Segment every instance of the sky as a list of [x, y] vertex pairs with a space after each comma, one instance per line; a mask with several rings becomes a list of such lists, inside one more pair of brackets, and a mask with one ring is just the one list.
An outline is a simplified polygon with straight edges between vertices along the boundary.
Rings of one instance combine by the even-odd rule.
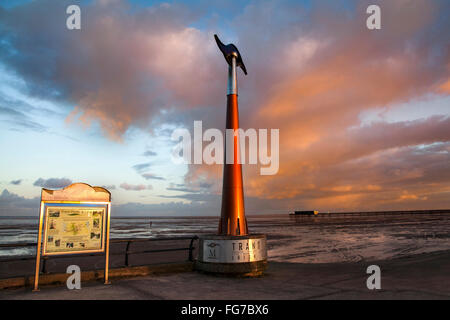
[[[112, 192], [113, 216], [152, 216], [197, 215], [219, 216], [222, 184], [222, 165], [175, 164], [170, 158], [175, 142], [170, 139], [173, 129], [182, 128], [192, 129], [194, 121], [203, 121], [203, 128], [225, 128], [227, 65], [213, 40], [216, 32], [224, 42], [237, 44], [249, 74], [238, 73], [240, 120], [242, 128], [280, 129], [280, 166], [277, 175], [259, 175], [260, 165], [243, 165], [246, 214], [284, 214], [291, 210], [348, 211], [404, 210], [450, 208], [450, 2], [443, 0], [352, 1], [222, 1], [66, 0], [13, 0], [0, 2], [0, 216], [37, 215], [41, 188], [61, 188], [76, 181], [105, 187]], [[66, 8], [73, 3], [81, 7], [81, 30], [68, 30]], [[368, 30], [366, 9], [372, 3], [381, 7], [381, 30]]]

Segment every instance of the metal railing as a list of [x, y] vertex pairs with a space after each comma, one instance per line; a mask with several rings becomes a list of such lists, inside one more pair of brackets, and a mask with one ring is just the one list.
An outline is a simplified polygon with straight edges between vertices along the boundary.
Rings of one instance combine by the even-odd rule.
[[[129, 256], [135, 254], [140, 254], [164, 252], [179, 251], [188, 251], [188, 261], [193, 261], [193, 251], [195, 250], [194, 241], [198, 239], [197, 235], [190, 237], [173, 237], [151, 238], [140, 238], [118, 239], [111, 239], [109, 244], [122, 243], [126, 243], [125, 250], [124, 252], [110, 252], [110, 256], [124, 255], [124, 263], [126, 267], [130, 267]], [[140, 250], [130, 250], [131, 244], [135, 243], [167, 241], [178, 241], [181, 240], [191, 240], [188, 247], [156, 249], [146, 250], [148, 249]], [[29, 255], [27, 256], [18, 256], [4, 259], [0, 258], [0, 262], [6, 262], [30, 260], [36, 260], [36, 255]], [[10, 243], [8, 244], [0, 244], [0, 248], [36, 247], [37, 243]], [[47, 273], [47, 260], [49, 260], [50, 256], [42, 256], [43, 262], [41, 272], [43, 273]], [[78, 257], [99, 256], [104, 255], [103, 251], [98, 253], [73, 254]], [[71, 255], [66, 254], [64, 255], [52, 255], [50, 259], [64, 258]]]

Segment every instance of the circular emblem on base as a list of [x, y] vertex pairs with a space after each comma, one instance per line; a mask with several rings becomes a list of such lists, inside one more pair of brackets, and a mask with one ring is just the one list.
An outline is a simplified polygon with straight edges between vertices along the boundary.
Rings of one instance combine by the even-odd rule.
[[231, 274], [249, 276], [254, 276], [261, 275], [267, 266], [266, 234], [253, 234], [244, 236], [214, 235], [204, 235], [199, 237], [199, 255], [196, 264], [196, 269], [202, 271], [214, 273]]

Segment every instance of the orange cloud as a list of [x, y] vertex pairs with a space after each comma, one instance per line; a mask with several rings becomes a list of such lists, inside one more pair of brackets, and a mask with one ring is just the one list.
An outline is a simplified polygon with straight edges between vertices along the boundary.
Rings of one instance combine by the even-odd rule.
[[[450, 119], [447, 114], [411, 121], [392, 123], [377, 123], [362, 127], [359, 116], [362, 111], [414, 100], [435, 92], [435, 86], [448, 77], [447, 69], [442, 67], [449, 53], [444, 39], [433, 38], [435, 43], [425, 35], [432, 30], [433, 22], [441, 18], [440, 2], [418, 1], [416, 6], [390, 2], [383, 4], [383, 12], [390, 12], [383, 17], [383, 30], [373, 34], [363, 27], [358, 19], [349, 19], [338, 13], [328, 11], [319, 6], [309, 27], [304, 26], [303, 33], [294, 34], [284, 43], [270, 44], [280, 50], [283, 59], [279, 60], [276, 53], [268, 55], [267, 48], [261, 48], [262, 37], [243, 35], [256, 48], [253, 54], [257, 56], [260, 51], [265, 59], [249, 68], [256, 74], [246, 89], [256, 91], [259, 96], [245, 97], [240, 102], [243, 118], [240, 123], [247, 127], [280, 128], [280, 170], [276, 176], [259, 176], [256, 167], [245, 166], [245, 191], [248, 196], [270, 199], [284, 199], [286, 207], [314, 208], [325, 210], [364, 210], [406, 208], [417, 208], [417, 198], [434, 208], [449, 206], [450, 201], [444, 197], [433, 204], [432, 199], [444, 194], [450, 183], [450, 157], [447, 149], [450, 142]], [[264, 12], [251, 13], [248, 24], [264, 21]], [[432, 50], [442, 50], [442, 58], [428, 65], [424, 61], [433, 61]], [[209, 176], [211, 182], [220, 187], [220, 178]], [[364, 2], [357, 9], [363, 17]], [[190, 166], [190, 173], [201, 169], [197, 166]], [[204, 180], [209, 169], [201, 168]], [[441, 151], [428, 147], [417, 146], [438, 146]], [[404, 195], [405, 188], [411, 190], [411, 194]], [[192, 181], [189, 174], [186, 178], [188, 183]], [[253, 113], [246, 112], [244, 108], [250, 108]], [[271, 78], [272, 82], [261, 80]], [[433, 191], [434, 197], [427, 196]]]

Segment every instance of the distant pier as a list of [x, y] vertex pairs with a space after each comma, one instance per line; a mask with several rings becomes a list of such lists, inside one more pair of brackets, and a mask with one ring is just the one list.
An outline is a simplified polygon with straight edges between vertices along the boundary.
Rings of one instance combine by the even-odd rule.
[[428, 214], [450, 214], [450, 209], [437, 209], [433, 210], [407, 210], [385, 211], [377, 211], [345, 212], [331, 212], [309, 211], [298, 211], [290, 212], [289, 215], [294, 216], [338, 216], [336, 215], [343, 216], [347, 216], [351, 215], [358, 216], [381, 215], [399, 215]]

